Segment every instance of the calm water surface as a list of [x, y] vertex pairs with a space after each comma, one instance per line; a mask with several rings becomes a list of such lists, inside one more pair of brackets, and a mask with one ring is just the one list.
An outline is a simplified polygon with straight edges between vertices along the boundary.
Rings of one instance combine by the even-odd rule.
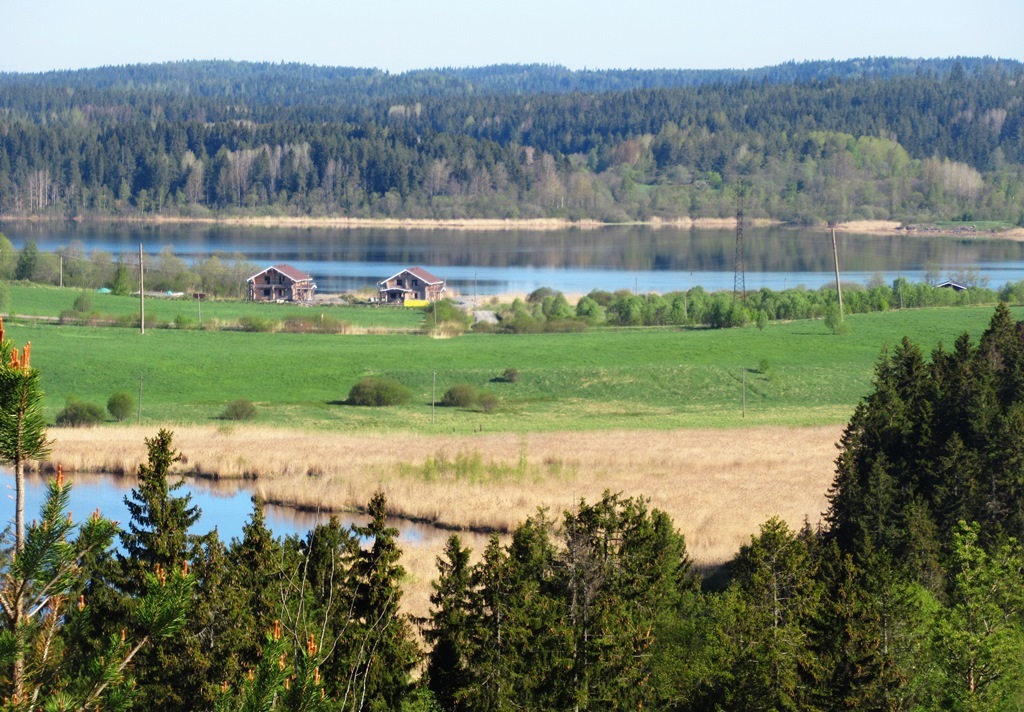
[[[586, 230], [485, 232], [468, 230], [405, 230], [310, 228], [244, 228], [197, 226], [98, 225], [69, 223], [5, 223], [0, 228], [18, 249], [33, 239], [42, 251], [52, 251], [78, 241], [86, 253], [96, 250], [117, 254], [137, 254], [139, 243], [149, 255], [168, 247], [188, 261], [218, 253], [241, 256], [260, 268], [283, 261], [312, 274], [323, 293], [350, 291], [370, 286], [408, 266], [421, 266], [441, 277], [464, 296], [527, 292], [545, 285], [570, 293], [585, 293], [595, 288], [666, 292], [699, 285], [710, 291], [733, 288], [736, 233], [731, 230], [699, 230], [626, 226]], [[1024, 279], [1024, 244], [1001, 240], [939, 237], [919, 234], [900, 236], [838, 234], [842, 280], [862, 283], [879, 276], [888, 282], [900, 275], [918, 281], [927, 271], [943, 278], [962, 270], [974, 269], [994, 287]], [[834, 280], [831, 235], [825, 230], [774, 228], [745, 228], [746, 289], [781, 289], [802, 284], [813, 289]]]
[[[242, 528], [252, 513], [251, 492], [240, 482], [189, 479], [174, 495], [190, 494], [194, 505], [200, 508], [202, 515], [191, 531], [196, 534], [204, 534], [216, 528], [220, 539], [225, 543], [242, 536]], [[134, 478], [99, 474], [78, 474], [68, 478], [72, 484], [70, 509], [76, 521], [83, 521], [98, 508], [104, 517], [117, 521], [125, 528], [130, 518], [124, 499], [137, 482]], [[265, 509], [266, 526], [277, 536], [304, 535], [319, 522], [326, 522], [331, 515], [299, 511], [292, 508], [268, 505]], [[451, 532], [427, 525], [403, 520], [394, 520], [389, 524], [399, 530], [399, 539], [406, 544], [427, 544], [447, 539]], [[28, 522], [39, 517], [40, 508], [46, 493], [46, 478], [29, 474], [26, 478], [26, 498], [25, 517]], [[4, 469], [0, 472], [2, 495], [0, 502], [0, 522], [13, 521], [15, 512], [15, 484], [12, 470]], [[339, 514], [343, 526], [366, 523], [366, 517], [350, 514]]]

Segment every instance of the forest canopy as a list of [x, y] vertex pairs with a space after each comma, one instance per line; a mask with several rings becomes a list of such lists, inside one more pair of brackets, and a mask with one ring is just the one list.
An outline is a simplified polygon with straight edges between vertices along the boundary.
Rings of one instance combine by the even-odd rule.
[[849, 219], [993, 221], [1024, 225], [1024, 68], [1019, 62], [991, 59], [918, 60], [884, 58], [791, 64], [753, 70], [572, 70], [544, 65], [507, 65], [470, 69], [432, 69], [393, 75], [379, 70], [233, 62], [188, 62], [31, 74], [0, 74], [0, 215], [117, 216], [234, 214], [425, 218], [585, 218], [609, 221], [734, 216], [738, 194], [744, 194], [745, 215], [800, 223]]

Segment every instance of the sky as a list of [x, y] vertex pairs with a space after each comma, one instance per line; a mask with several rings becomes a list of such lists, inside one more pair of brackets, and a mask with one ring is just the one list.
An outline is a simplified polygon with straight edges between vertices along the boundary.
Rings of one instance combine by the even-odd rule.
[[1024, 0], [861, 0], [853, 4], [821, 0], [615, 0], [351, 0], [177, 0], [172, 3], [123, 0], [0, 0], [0, 71], [29, 72], [198, 59], [297, 62], [327, 66], [372, 67], [396, 73], [416, 69], [516, 63], [558, 64], [574, 69], [649, 68], [695, 69], [764, 67], [790, 61], [886, 56], [921, 58], [984, 56], [1024, 60]]

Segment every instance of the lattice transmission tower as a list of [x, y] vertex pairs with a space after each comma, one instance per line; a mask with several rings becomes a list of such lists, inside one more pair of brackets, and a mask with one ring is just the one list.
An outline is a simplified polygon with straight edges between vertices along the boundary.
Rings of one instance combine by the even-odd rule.
[[743, 197], [741, 193], [737, 197], [737, 209], [736, 232], [734, 286], [733, 294], [734, 302], [738, 294], [741, 301], [745, 302], [745, 276], [744, 253], [743, 226], [744, 217], [743, 208]]

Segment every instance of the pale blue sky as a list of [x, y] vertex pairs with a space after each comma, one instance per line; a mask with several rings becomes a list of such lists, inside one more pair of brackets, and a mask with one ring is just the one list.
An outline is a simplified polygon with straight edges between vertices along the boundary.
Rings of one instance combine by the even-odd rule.
[[181, 0], [165, 3], [137, 0], [0, 0], [0, 71], [39, 71], [192, 59], [294, 61], [321, 65], [375, 67], [395, 72], [419, 68], [538, 62], [578, 68], [750, 68], [797, 60], [885, 56], [927, 57], [988, 56], [1024, 60], [1024, 0], [862, 0], [851, 4], [821, 0], [734, 0], [726, 2], [683, 0], [523, 0], [501, 3], [466, 0]]

